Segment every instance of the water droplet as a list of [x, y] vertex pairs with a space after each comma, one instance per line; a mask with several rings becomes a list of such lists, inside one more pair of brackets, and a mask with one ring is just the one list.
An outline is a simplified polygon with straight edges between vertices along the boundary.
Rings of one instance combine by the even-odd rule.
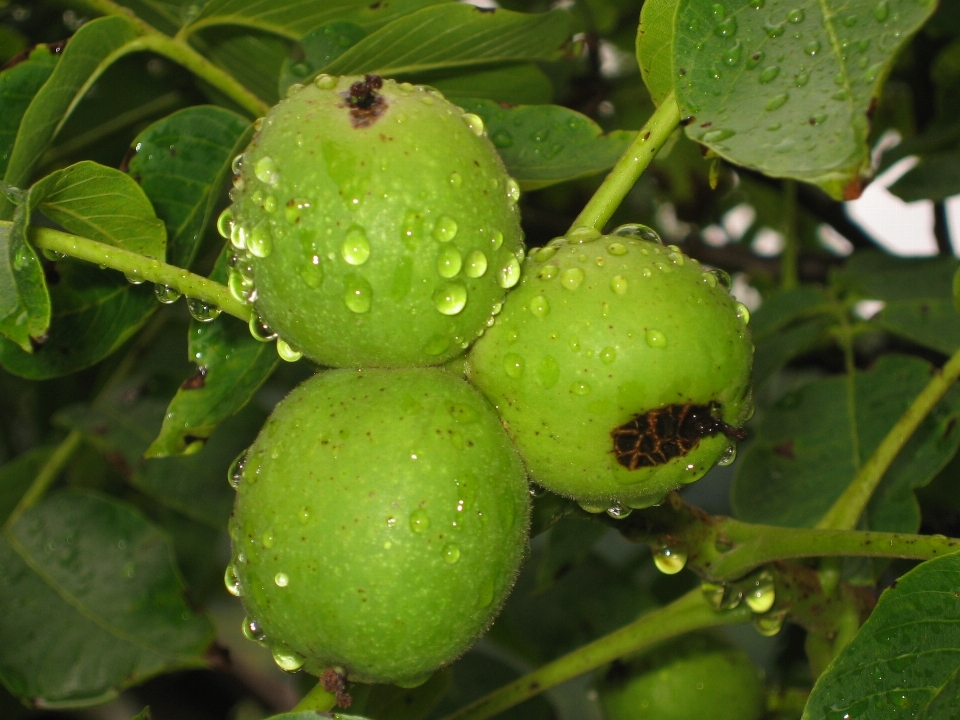
[[736, 312], [737, 316], [744, 324], [748, 324], [750, 320], [750, 312], [748, 308], [743, 304], [738, 302], [736, 305]]
[[816, 126], [823, 124], [829, 118], [828, 114], [824, 113], [820, 113], [815, 115], [810, 118], [810, 124]]
[[[771, 615], [756, 617], [752, 621], [755, 628], [760, 634], [766, 637], [771, 637], [777, 635], [783, 627], [786, 613], [776, 613]], [[846, 715], [847, 720], [852, 720], [852, 715]]]
[[713, 4], [710, 9], [711, 15], [713, 19], [717, 21], [722, 20], [725, 16], [725, 7], [721, 4]]
[[492, 140], [495, 146], [499, 149], [510, 148], [513, 144], [513, 137], [508, 131], [501, 129], [496, 132], [492, 137]]
[[475, 114], [471, 113], [465, 113], [461, 115], [461, 117], [468, 127], [478, 136], [482, 136], [485, 130], [482, 118]]
[[272, 649], [273, 658], [276, 665], [286, 672], [290, 673], [294, 673], [300, 670], [303, 666], [305, 662], [305, 658], [297, 653], [285, 647], [277, 646]]
[[774, 80], [780, 74], [780, 67], [776, 65], [772, 65], [762, 70], [758, 78], [760, 83], [768, 83]]
[[646, 344], [652, 348], [665, 348], [667, 345], [667, 340], [665, 335], [660, 331], [652, 329], [648, 329], [645, 334]]
[[239, 250], [244, 250], [246, 247], [246, 239], [247, 233], [246, 228], [233, 221], [230, 227], [230, 242], [233, 247]]
[[273, 159], [268, 156], [264, 156], [255, 163], [254, 171], [255, 176], [261, 181], [269, 185], [275, 186], [279, 183], [280, 175], [277, 167]]
[[320, 89], [326, 90], [334, 88], [337, 84], [337, 78], [328, 74], [321, 73], [314, 80], [315, 85]]
[[616, 275], [611, 279], [610, 284], [611, 289], [618, 295], [625, 295], [629, 287], [628, 279], [622, 275]]
[[366, 233], [362, 227], [354, 225], [347, 232], [341, 246], [341, 255], [348, 264], [355, 266], [363, 265], [370, 258], [371, 248]]
[[585, 381], [576, 381], [571, 385], [570, 392], [576, 395], [582, 396], [590, 394], [592, 391], [592, 387]]
[[807, 72], [801, 72], [796, 75], [794, 79], [794, 83], [796, 87], [800, 88], [805, 86], [809, 82], [810, 76]]
[[217, 231], [223, 238], [227, 239], [231, 238], [231, 233], [234, 220], [234, 216], [231, 208], [227, 207], [219, 216], [217, 222]]
[[467, 255], [465, 274], [471, 278], [477, 278], [481, 277], [485, 274], [488, 267], [488, 262], [484, 253], [479, 250], [473, 250]]
[[192, 298], [187, 298], [187, 304], [190, 315], [197, 321], [204, 323], [210, 322], [216, 319], [222, 311], [214, 305], [206, 303], [198, 299]]
[[291, 347], [288, 343], [281, 339], [278, 339], [276, 343], [276, 350], [279, 357], [286, 362], [296, 362], [302, 358], [302, 352]]
[[354, 313], [361, 314], [368, 312], [371, 307], [373, 295], [373, 290], [369, 282], [359, 275], [352, 274], [345, 278], [344, 302], [347, 308]]
[[795, 9], [790, 11], [787, 18], [790, 23], [797, 24], [801, 23], [805, 18], [805, 13], [803, 9]]
[[768, 111], [773, 111], [783, 106], [789, 99], [789, 96], [786, 92], [773, 97], [766, 105], [765, 108]]
[[714, 288], [717, 286], [717, 279], [715, 275], [709, 272], [702, 272], [701, 277], [702, 281], [708, 285], [709, 287]]
[[512, 203], [515, 203], [519, 201], [521, 195], [521, 191], [518, 183], [512, 178], [508, 178], [506, 185], [506, 192], [508, 200]]
[[429, 516], [423, 508], [418, 508], [409, 515], [409, 525], [412, 531], [416, 533], [423, 533], [429, 528], [430, 524]]
[[452, 187], [457, 188], [461, 187], [463, 182], [462, 177], [458, 172], [452, 172], [448, 178], [448, 182]]
[[436, 260], [436, 268], [439, 275], [444, 278], [453, 278], [460, 272], [462, 265], [461, 255], [455, 245], [451, 244], [446, 244], [441, 247]]
[[606, 509], [607, 515], [615, 519], [623, 519], [629, 516], [632, 512], [632, 508], [627, 507], [618, 502]]
[[742, 45], [740, 41], [737, 41], [734, 45], [725, 52], [723, 56], [723, 62], [727, 65], [732, 66], [738, 64], [742, 57]]
[[710, 273], [714, 275], [719, 285], [724, 289], [729, 291], [732, 286], [732, 280], [729, 273], [719, 268], [710, 271]]
[[560, 281], [564, 288], [573, 291], [579, 288], [585, 278], [585, 272], [580, 268], [574, 267], [566, 269], [562, 272]]
[[530, 300], [529, 306], [530, 312], [536, 317], [541, 318], [545, 317], [549, 314], [550, 308], [547, 298], [541, 295], [539, 295]]
[[269, 529], [263, 533], [262, 538], [262, 545], [265, 549], [269, 549], [273, 547], [275, 543], [275, 537], [272, 529]]
[[608, 253], [614, 256], [621, 256], [626, 255], [629, 251], [627, 247], [623, 243], [617, 242], [613, 242], [608, 245], [607, 248]]
[[600, 354], [600, 358], [603, 363], [608, 365], [613, 363], [616, 359], [617, 355], [616, 347], [608, 346], [603, 348]]
[[159, 284], [154, 284], [154, 293], [157, 300], [158, 301], [163, 304], [171, 304], [177, 301], [182, 296], [179, 290], [170, 286]]
[[874, 12], [874, 16], [878, 22], [885, 22], [889, 16], [889, 5], [888, 0], [880, 0], [875, 7]]
[[815, 40], [807, 44], [804, 49], [804, 52], [810, 56], [816, 56], [819, 51], [821, 50], [822, 46], [820, 42]]
[[233, 297], [242, 302], [252, 302], [256, 297], [256, 288], [253, 280], [245, 276], [235, 269], [231, 268], [228, 273], [227, 287]]
[[226, 567], [224, 578], [225, 587], [230, 594], [240, 598], [242, 594], [241, 584], [235, 566], [231, 564]]
[[231, 170], [234, 175], [240, 174], [242, 172], [243, 160], [243, 153], [240, 153], [233, 158], [231, 164]]
[[715, 129], [705, 132], [701, 137], [701, 141], [709, 143], [716, 143], [729, 138], [735, 134], [735, 131], [728, 129]]
[[619, 237], [634, 238], [660, 244], [662, 244], [662, 240], [658, 233], [652, 228], [642, 224], [631, 223], [619, 226], [613, 230], [611, 234]]
[[498, 283], [503, 289], [508, 289], [516, 285], [520, 278], [521, 274], [521, 268], [519, 263], [515, 257], [511, 257], [506, 264], [499, 270], [497, 278]]
[[[304, 85], [297, 83], [291, 83], [287, 88], [285, 95], [285, 97], [289, 98], [295, 95], [304, 88]], [[307, 70], [304, 75], [308, 74], [308, 68], [304, 64], [302, 69]], [[298, 65], [295, 65], [290, 68], [295, 71]]]
[[298, 514], [298, 521], [300, 525], [308, 525], [310, 518], [310, 512], [308, 508], [304, 506]]
[[525, 363], [523, 357], [515, 353], [507, 353], [504, 357], [503, 362], [504, 372], [510, 377], [514, 379], [520, 379], [524, 373]]
[[432, 356], [438, 356], [444, 353], [448, 348], [450, 344], [449, 338], [443, 335], [435, 335], [430, 338], [424, 348], [425, 353]]
[[746, 592], [744, 598], [746, 603], [754, 613], [763, 614], [767, 612], [773, 607], [775, 600], [775, 584], [773, 575], [769, 571], [764, 570], [755, 577]]
[[737, 445], [731, 442], [725, 449], [723, 453], [717, 462], [717, 465], [723, 467], [731, 465], [736, 460], [737, 454]]
[[730, 16], [719, 23], [714, 27], [714, 32], [717, 36], [724, 37], [731, 37], [736, 34], [738, 27], [736, 19], [734, 16]]
[[662, 547], [661, 549], [653, 553], [654, 562], [657, 568], [664, 574], [671, 575], [679, 573], [685, 566], [687, 559], [687, 554], [683, 550], [666, 547]]
[[775, 38], [783, 35], [785, 31], [785, 23], [772, 23], [764, 25], [764, 29], [769, 38]]
[[249, 332], [254, 339], [260, 342], [269, 342], [277, 338], [277, 333], [272, 330], [258, 315], [253, 314], [248, 322]]
[[455, 315], [461, 312], [465, 306], [467, 301], [467, 291], [465, 286], [459, 282], [449, 282], [441, 285], [433, 292], [433, 300], [435, 308], [444, 315]]
[[459, 548], [455, 545], [451, 543], [444, 546], [442, 553], [444, 561], [448, 564], [456, 564], [460, 558], [461, 553]]
[[266, 634], [258, 622], [247, 617], [245, 617], [241, 626], [242, 632], [245, 638], [251, 641], [261, 643], [266, 639]]
[[437, 220], [433, 230], [433, 237], [440, 242], [448, 242], [452, 240], [456, 237], [458, 230], [458, 223], [452, 218], [442, 214]]
[[536, 369], [537, 379], [541, 386], [548, 389], [554, 386], [559, 379], [560, 369], [559, 364], [553, 356], [547, 355], [539, 362]]
[[287, 574], [282, 572], [278, 572], [274, 577], [274, 581], [277, 586], [283, 588], [288, 586], [289, 582], [289, 578]]
[[247, 242], [247, 248], [255, 257], [264, 258], [268, 256], [272, 250], [272, 236], [268, 227], [265, 223], [261, 223], [254, 228]]

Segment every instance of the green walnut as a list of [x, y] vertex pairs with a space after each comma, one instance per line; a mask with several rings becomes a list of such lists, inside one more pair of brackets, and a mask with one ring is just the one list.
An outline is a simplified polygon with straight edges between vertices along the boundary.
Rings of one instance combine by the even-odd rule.
[[696, 634], [657, 647], [627, 662], [614, 664], [597, 690], [605, 720], [719, 720], [760, 720], [765, 708], [765, 691], [761, 672], [743, 651], [716, 636], [705, 634]]
[[227, 588], [240, 596], [249, 616], [244, 625], [247, 636], [272, 648], [276, 662], [285, 669], [319, 673], [331, 666], [352, 680], [413, 685], [463, 653], [490, 624], [513, 585], [526, 544], [531, 499], [521, 461], [488, 401], [465, 382], [436, 367], [403, 369], [329, 370], [303, 383], [277, 406], [246, 455], [231, 470], [238, 495], [230, 527], [234, 558], [226, 574]]
[[741, 426], [753, 410], [749, 382], [753, 348], [747, 330], [748, 310], [728, 294], [729, 279], [724, 273], [707, 271], [673, 246], [664, 247], [651, 229], [631, 224], [606, 237], [593, 230], [581, 230], [554, 241], [528, 258], [521, 283], [509, 296], [494, 326], [473, 346], [467, 360], [468, 378], [493, 401], [525, 460], [532, 479], [551, 491], [577, 499], [588, 510], [617, 514], [658, 503], [666, 493], [701, 477], [714, 463], [731, 461]]
[[229, 285], [236, 296], [253, 301], [263, 323], [280, 336], [281, 355], [300, 352], [324, 365], [339, 367], [436, 366], [462, 352], [481, 332], [519, 277], [523, 248], [517, 205], [519, 186], [507, 174], [478, 116], [464, 112], [434, 90], [368, 75], [364, 78], [320, 76], [310, 86], [294, 86], [294, 92], [267, 113], [248, 147], [237, 161], [232, 203], [217, 226], [230, 238], [236, 253]]

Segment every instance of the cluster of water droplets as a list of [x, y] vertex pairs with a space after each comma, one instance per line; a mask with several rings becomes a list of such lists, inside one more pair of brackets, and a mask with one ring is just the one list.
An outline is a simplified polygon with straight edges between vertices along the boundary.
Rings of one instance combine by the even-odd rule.
[[776, 599], [776, 588], [775, 577], [770, 570], [762, 569], [742, 580], [732, 583], [715, 583], [706, 581], [702, 583], [701, 588], [705, 598], [718, 610], [729, 610], [737, 607], [742, 603], [746, 604], [754, 614], [753, 624], [760, 633], [766, 636], [776, 635], [782, 627], [786, 616], [786, 610], [774, 610]]

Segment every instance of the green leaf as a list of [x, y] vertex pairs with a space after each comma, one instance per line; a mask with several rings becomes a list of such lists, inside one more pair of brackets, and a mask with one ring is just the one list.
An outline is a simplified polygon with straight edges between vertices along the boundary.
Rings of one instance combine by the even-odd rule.
[[829, 298], [823, 290], [810, 285], [801, 285], [795, 289], [775, 294], [765, 301], [751, 319], [751, 329], [755, 347], [753, 375], [754, 386], [759, 387], [792, 359], [822, 344], [828, 337], [829, 330], [833, 323]]
[[51, 452], [51, 448], [37, 448], [21, 455], [0, 467], [0, 524], [5, 523], [8, 517], [33, 482], [40, 469], [49, 457]]
[[960, 193], [960, 153], [950, 152], [926, 157], [889, 187], [890, 192], [907, 202], [925, 199], [936, 201], [941, 201]]
[[957, 602], [957, 579], [960, 575], [960, 555], [952, 554], [925, 562], [901, 577], [882, 594], [877, 605], [854, 639], [850, 642], [817, 681], [804, 709], [803, 720], [838, 720], [842, 718], [887, 718], [906, 717], [927, 720], [953, 720], [960, 704], [960, 606]]
[[0, 104], [3, 108], [0, 118], [0, 175], [5, 172], [23, 116], [33, 98], [49, 77], [57, 63], [59, 55], [52, 53], [46, 45], [38, 45], [30, 54], [28, 59], [0, 73]]
[[185, 601], [183, 585], [173, 563], [171, 550], [164, 536], [128, 505], [92, 493], [64, 492], [50, 496], [29, 511], [0, 540], [0, 611], [5, 620], [0, 626], [0, 676], [12, 693], [42, 708], [72, 707], [101, 703], [113, 697], [122, 689], [156, 674], [180, 668], [205, 666], [203, 653], [214, 636], [207, 618], [194, 613]]
[[521, 63], [490, 69], [425, 74], [414, 77], [417, 81], [432, 86], [444, 94], [447, 98], [459, 103], [458, 98], [482, 98], [500, 103], [521, 104], [540, 104], [549, 103], [553, 97], [553, 86], [546, 74], [535, 63]]
[[324, 72], [338, 75], [376, 72], [386, 77], [449, 68], [516, 61], [553, 60], [559, 57], [570, 34], [570, 17], [564, 10], [538, 14], [524, 14], [504, 10], [486, 11], [461, 3], [448, 3], [426, 8], [394, 21], [353, 46], [325, 68]]
[[674, 27], [678, 4], [678, 0], [647, 0], [642, 7], [636, 43], [636, 53], [644, 82], [654, 102], [659, 105], [670, 91], [674, 90], [673, 53]]
[[129, 172], [140, 186], [165, 224], [168, 237], [167, 262], [182, 267], [190, 267], [204, 232], [219, 199], [224, 180], [230, 172], [232, 158], [246, 146], [251, 126], [246, 119], [228, 110], [211, 106], [194, 106], [177, 112], [153, 124], [138, 135], [133, 145], [137, 152], [129, 161]]
[[[4, 181], [16, 187], [24, 187], [29, 183], [34, 169], [44, 152], [90, 84], [104, 69], [104, 61], [124, 45], [137, 37], [137, 28], [128, 20], [118, 15], [95, 19], [83, 25], [72, 37], [62, 52], [62, 61], [57, 64], [47, 81], [33, 98], [24, 114], [4, 175]], [[0, 198], [0, 220], [9, 214], [9, 209]]]
[[402, 16], [428, 6], [449, 0], [386, 0], [378, 3], [362, 0], [210, 0], [191, 24], [196, 27], [224, 24], [238, 25], [272, 33], [296, 40], [313, 29], [335, 20], [347, 20], [359, 25], [368, 31], [372, 31]]
[[477, 114], [483, 119], [489, 136], [503, 159], [509, 173], [527, 190], [537, 189], [568, 180], [597, 173], [612, 167], [633, 140], [635, 132], [617, 131], [604, 135], [598, 125], [584, 115], [563, 107], [550, 105], [521, 106], [504, 108], [491, 100], [457, 100], [463, 109]]
[[[277, 92], [278, 80], [282, 66], [290, 51], [290, 40], [263, 32], [257, 32], [244, 28], [221, 26], [210, 28], [195, 36], [194, 40], [211, 60], [270, 106], [279, 101]], [[228, 107], [234, 107], [232, 101], [211, 86], [202, 84], [207, 90], [213, 101]]]
[[728, 160], [772, 176], [794, 178], [819, 185], [835, 198], [854, 198], [860, 194], [864, 178], [870, 174], [869, 115], [898, 51], [934, 11], [937, 3], [927, 0], [822, 0], [818, 3], [795, 3], [782, 0], [732, 0], [724, 4], [709, 4], [699, 0], [680, 0], [676, 15], [673, 68], [682, 115], [696, 118], [685, 128], [688, 135]]
[[583, 517], [568, 517], [555, 524], [545, 538], [545, 545], [536, 568], [536, 591], [540, 592], [551, 586], [589, 556], [594, 546], [607, 531], [607, 527], [598, 522]]
[[446, 668], [437, 672], [427, 681], [417, 687], [408, 689], [390, 685], [355, 685], [350, 689], [354, 700], [350, 707], [351, 713], [360, 713], [371, 720], [423, 720], [449, 690], [453, 673]]
[[[928, 363], [916, 357], [891, 355], [880, 358], [870, 370], [856, 373], [852, 394], [846, 377], [833, 377], [812, 382], [787, 395], [765, 411], [757, 426], [755, 439], [744, 454], [736, 474], [732, 498], [738, 516], [749, 521], [793, 527], [812, 527], [832, 505], [920, 391], [926, 386], [934, 370]], [[911, 491], [928, 483], [956, 452], [960, 439], [960, 387], [951, 389], [921, 424], [885, 474], [864, 518], [868, 529], [901, 532], [915, 532], [919, 526], [919, 510]]]
[[24, 353], [33, 352], [32, 341], [42, 340], [47, 332], [51, 315], [51, 302], [43, 269], [38, 256], [27, 240], [31, 210], [29, 196], [21, 196], [21, 204], [17, 206], [12, 224], [0, 221], [0, 336], [0, 342], [8, 342], [7, 338]]
[[278, 90], [280, 96], [285, 96], [288, 88], [291, 84], [305, 82], [308, 77], [326, 66], [367, 35], [366, 29], [355, 23], [346, 21], [335, 21], [321, 26], [312, 30], [302, 37], [282, 66]]
[[[222, 317], [212, 324], [192, 321], [189, 334], [189, 357], [199, 362], [198, 374], [180, 388], [167, 409], [159, 434], [146, 451], [148, 457], [161, 457], [196, 452], [221, 422], [242, 409], [280, 363], [274, 343], [257, 341], [251, 334], [248, 326], [234, 318]], [[211, 278], [219, 282], [226, 282], [228, 249], [219, 258]]]
[[89, 161], [82, 161], [44, 177], [30, 189], [30, 207], [39, 211], [71, 233], [102, 243], [134, 252], [162, 262], [166, 256], [166, 232], [163, 222], [158, 219], [148, 198], [134, 180], [124, 172]]
[[130, 720], [152, 720], [152, 716], [149, 705], [145, 709], [139, 713], [134, 717]]
[[888, 303], [886, 307], [871, 319], [872, 323], [893, 334], [950, 356], [960, 348], [960, 319], [950, 298], [931, 300], [905, 300]]

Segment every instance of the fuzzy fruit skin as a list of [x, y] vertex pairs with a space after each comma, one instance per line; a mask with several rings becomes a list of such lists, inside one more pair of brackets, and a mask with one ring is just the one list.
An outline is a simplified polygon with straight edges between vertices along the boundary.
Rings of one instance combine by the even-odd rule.
[[617, 462], [610, 431], [638, 415], [667, 405], [720, 403], [722, 420], [738, 428], [752, 411], [749, 383], [753, 348], [746, 327], [748, 316], [717, 279], [679, 251], [654, 242], [587, 231], [579, 235], [582, 242], [559, 240], [528, 257], [520, 285], [510, 294], [494, 326], [473, 346], [467, 358], [468, 378], [493, 401], [524, 459], [533, 480], [551, 491], [577, 499], [587, 509], [598, 511], [616, 505], [645, 507], [659, 502], [669, 491], [700, 478], [723, 454], [731, 442], [723, 433], [702, 438], [691, 451], [660, 465], [630, 470]]
[[763, 715], [765, 704], [764, 684], [759, 670], [742, 650], [710, 635], [692, 635], [673, 644], [659, 646], [612, 672], [597, 689], [605, 720], [699, 720], [704, 717], [713, 720], [759, 720]]
[[308, 671], [318, 673], [332, 665], [358, 681], [413, 684], [462, 654], [490, 624], [513, 585], [526, 544], [530, 499], [522, 464], [489, 403], [467, 383], [437, 368], [332, 370], [307, 380], [278, 405], [247, 454], [230, 526], [236, 575], [249, 617], [259, 623], [271, 648], [301, 655]]
[[[257, 313], [286, 343], [323, 365], [338, 367], [383, 367], [439, 365], [459, 353], [479, 335], [506, 293], [501, 284], [514, 283], [523, 241], [516, 200], [519, 191], [483, 130], [478, 134], [462, 117], [463, 111], [432, 90], [386, 80], [377, 92], [383, 102], [372, 122], [358, 125], [347, 100], [351, 84], [364, 78], [323, 76], [270, 109], [243, 156], [238, 191], [232, 208], [234, 245], [241, 244], [237, 268], [254, 279]], [[259, 257], [264, 236], [270, 246], [265, 257]], [[483, 128], [477, 116], [468, 116], [473, 128]]]

